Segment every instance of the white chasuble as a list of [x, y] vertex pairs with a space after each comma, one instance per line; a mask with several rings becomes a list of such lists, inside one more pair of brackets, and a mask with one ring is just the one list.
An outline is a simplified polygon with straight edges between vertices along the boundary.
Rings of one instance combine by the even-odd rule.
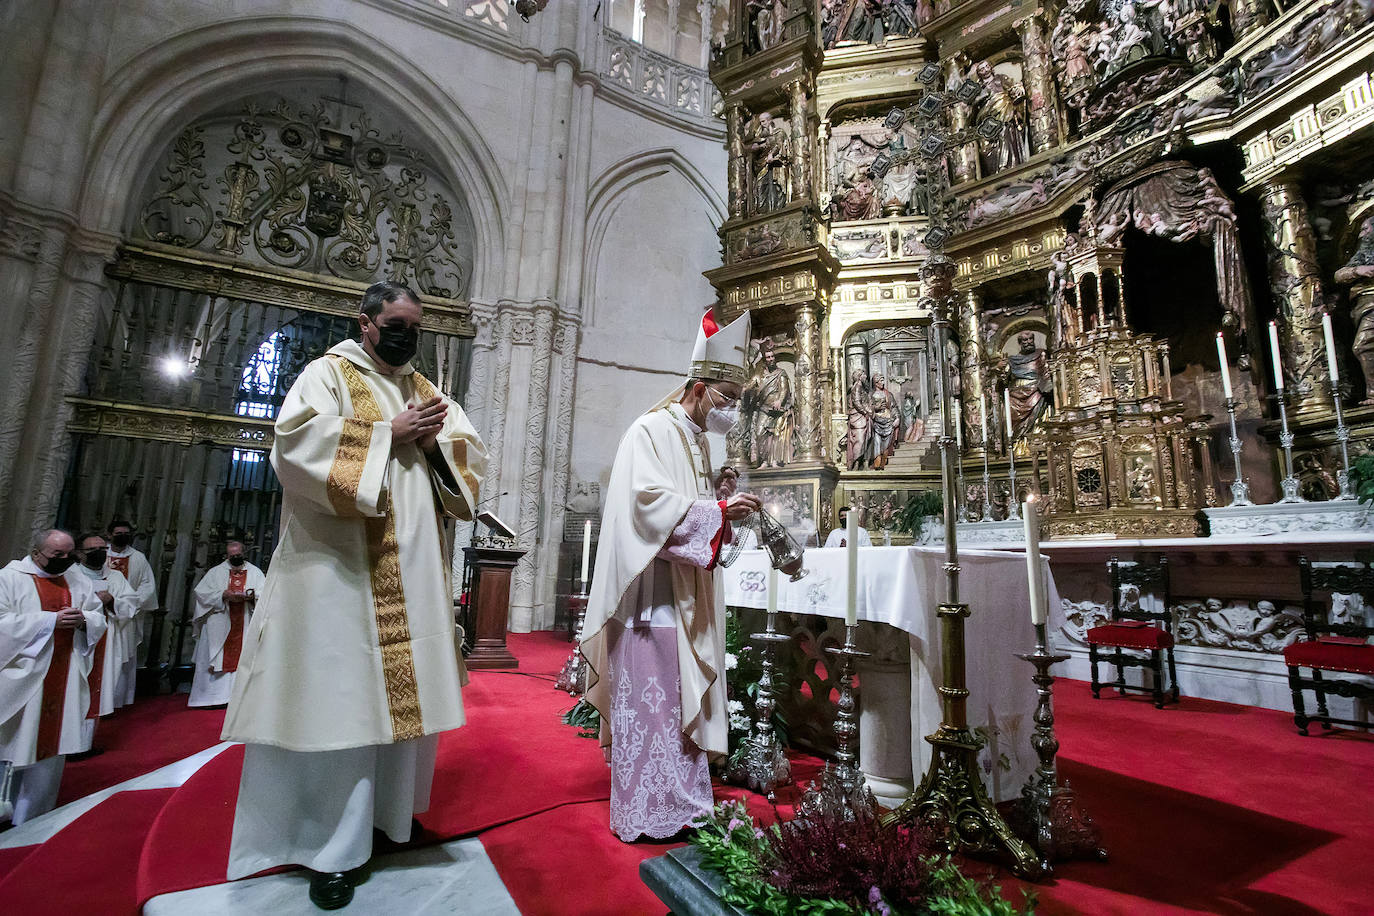
[[[610, 667], [609, 621], [633, 622], [648, 613], [650, 626], [661, 619], [675, 627], [680, 725], [683, 736], [708, 755], [724, 755], [728, 752], [723, 593], [709, 568], [710, 549], [695, 557], [689, 545], [674, 546], [689, 527], [688, 542], [710, 541], [724, 521], [718, 514], [706, 532], [697, 518], [704, 502], [715, 504], [710, 463], [704, 440], [697, 441], [679, 404], [637, 418], [620, 442], [609, 482], [595, 570], [590, 589], [582, 650], [589, 664], [587, 699], [601, 712], [603, 746], [617, 739], [612, 728], [614, 684], [606, 677]], [[655, 605], [670, 596], [673, 613], [665, 616], [654, 611]], [[658, 580], [666, 574], [669, 589]]]
[[[84, 751], [84, 721], [90, 706], [88, 679], [93, 664], [95, 648], [105, 633], [106, 623], [101, 602], [82, 575], [71, 569], [61, 576], [51, 576], [41, 571], [31, 558], [13, 561], [0, 571], [0, 759], [11, 760], [16, 767], [25, 767], [45, 758]], [[57, 630], [55, 611], [66, 605], [81, 610], [86, 622], [85, 630]]]
[[[193, 619], [195, 646], [193, 657], [195, 669], [188, 705], [192, 707], [225, 705], [230, 699], [247, 627], [251, 620], [255, 602], [247, 599], [264, 591], [265, 575], [256, 565], [246, 562], [236, 568], [225, 560], [207, 572], [195, 587], [193, 593], [195, 608]], [[231, 593], [230, 600], [225, 599], [225, 592]]]
[[107, 626], [104, 638], [97, 646], [92, 671], [89, 680], [92, 696], [92, 708], [88, 716], [107, 716], [126, 704], [117, 686], [125, 662], [135, 657], [137, 648], [135, 620], [139, 610], [139, 596], [122, 574], [107, 567], [95, 570], [77, 563], [65, 576], [69, 578], [81, 574], [95, 593], [108, 592], [112, 598], [111, 607], [104, 609]]
[[111, 546], [107, 552], [107, 567], [125, 577], [137, 595], [138, 609], [133, 628], [134, 636], [133, 652], [135, 656], [144, 638], [148, 612], [158, 609], [159, 605], [155, 576], [150, 562], [145, 554], [135, 548], [120, 550]]
[[300, 751], [323, 751], [400, 742], [458, 727], [464, 722], [447, 547], [440, 514], [470, 519], [486, 458], [482, 443], [460, 407], [450, 400], [433, 459], [413, 443], [392, 444], [391, 420], [409, 405], [436, 395], [434, 386], [407, 365], [392, 374], [380, 374], [357, 341], [346, 341], [308, 365], [288, 393], [277, 420], [271, 461], [283, 488], [279, 543], [247, 630], [223, 733], [224, 739]]

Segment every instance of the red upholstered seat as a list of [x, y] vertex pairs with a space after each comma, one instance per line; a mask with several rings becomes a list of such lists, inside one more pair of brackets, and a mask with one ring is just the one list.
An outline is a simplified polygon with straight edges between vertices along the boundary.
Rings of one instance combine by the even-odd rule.
[[1127, 648], [1146, 649], [1170, 649], [1174, 644], [1174, 636], [1162, 628], [1151, 626], [1142, 626], [1119, 622], [1095, 627], [1086, 631], [1085, 639], [1090, 644]]
[[1290, 667], [1304, 667], [1322, 670], [1374, 675], [1374, 645], [1341, 643], [1322, 641], [1297, 642], [1284, 650], [1285, 664]]

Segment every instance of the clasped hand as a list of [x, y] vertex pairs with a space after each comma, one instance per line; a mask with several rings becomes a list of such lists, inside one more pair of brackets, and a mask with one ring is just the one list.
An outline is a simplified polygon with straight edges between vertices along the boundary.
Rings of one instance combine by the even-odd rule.
[[423, 450], [428, 450], [434, 447], [443, 424], [447, 409], [441, 397], [435, 396], [420, 404], [411, 404], [392, 420], [392, 434], [393, 444], [402, 444], [414, 442]]
[[62, 609], [57, 612], [56, 629], [85, 629], [86, 625], [85, 617], [81, 611], [77, 609], [68, 607]]

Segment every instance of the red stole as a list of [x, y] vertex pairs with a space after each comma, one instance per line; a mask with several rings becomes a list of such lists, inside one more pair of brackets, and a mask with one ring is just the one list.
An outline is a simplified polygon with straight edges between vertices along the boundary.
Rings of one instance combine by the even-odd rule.
[[[59, 754], [63, 713], [65, 706], [69, 671], [73, 650], [74, 629], [56, 629], [54, 633], [53, 655], [43, 682], [40, 719], [35, 760], [42, 760]], [[35, 584], [42, 611], [55, 613], [72, 605], [70, 590], [63, 577], [48, 578], [30, 574]]]
[[129, 568], [130, 556], [125, 556], [121, 557], [117, 556], [108, 556], [107, 560], [109, 567], [117, 571], [127, 579], [129, 574]]
[[[88, 682], [90, 693], [90, 705], [87, 719], [97, 719], [100, 715], [100, 705], [103, 683], [104, 666], [110, 629], [108, 625], [106, 630], [101, 636], [97, 644], [94, 655], [93, 667], [88, 678]], [[106, 611], [107, 623], [111, 622], [111, 614]]]
[[[246, 603], [243, 597], [231, 597], [227, 603], [230, 620], [230, 629], [225, 641], [222, 654], [222, 672], [236, 672], [243, 643], [246, 613]], [[241, 596], [246, 593], [247, 569], [230, 569], [228, 587], [232, 596]]]

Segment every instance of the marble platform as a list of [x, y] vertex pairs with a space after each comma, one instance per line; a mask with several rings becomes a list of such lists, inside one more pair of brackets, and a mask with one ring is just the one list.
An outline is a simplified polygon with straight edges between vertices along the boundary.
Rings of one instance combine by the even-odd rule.
[[[489, 916], [519, 916], [519, 911], [478, 839], [470, 838], [375, 857], [368, 879], [356, 887], [354, 899], [344, 913], [401, 913], [418, 915], [467, 913]], [[307, 898], [309, 879], [305, 872], [290, 872], [193, 889], [152, 898], [143, 908], [143, 916], [245, 916], [270, 913], [280, 916], [316, 914], [320, 912]]]

